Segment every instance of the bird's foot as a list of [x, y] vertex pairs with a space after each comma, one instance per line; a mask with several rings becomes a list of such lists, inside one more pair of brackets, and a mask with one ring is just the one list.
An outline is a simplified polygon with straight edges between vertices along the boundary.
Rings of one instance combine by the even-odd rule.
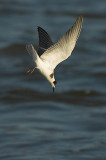
[[25, 73], [29, 74], [32, 74], [36, 68], [35, 66], [33, 69], [26, 70], [28, 71]]

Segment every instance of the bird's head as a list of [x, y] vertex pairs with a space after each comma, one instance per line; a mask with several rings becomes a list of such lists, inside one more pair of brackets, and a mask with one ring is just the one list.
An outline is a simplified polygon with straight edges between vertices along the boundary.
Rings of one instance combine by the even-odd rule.
[[54, 77], [54, 72], [50, 74], [49, 77], [49, 81], [53, 89], [53, 93], [55, 88], [55, 87], [57, 83], [56, 79]]

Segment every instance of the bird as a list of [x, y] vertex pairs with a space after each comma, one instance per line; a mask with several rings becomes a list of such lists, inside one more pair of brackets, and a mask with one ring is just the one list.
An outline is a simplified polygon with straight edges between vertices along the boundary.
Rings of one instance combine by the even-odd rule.
[[76, 44], [76, 42], [80, 34], [82, 28], [83, 18], [81, 14], [80, 16], [78, 16], [75, 22], [71, 28], [55, 43], [54, 44], [49, 35], [43, 28], [39, 27], [38, 26], [39, 42], [38, 46], [38, 50], [37, 52], [32, 44], [27, 44], [26, 47], [27, 50], [32, 57], [36, 65], [35, 66], [32, 70], [29, 70], [26, 72], [31, 73], [36, 69], [38, 69], [49, 82], [51, 85], [54, 93], [54, 90], [56, 86], [57, 82], [54, 76], [54, 71], [58, 64], [67, 59], [71, 54]]

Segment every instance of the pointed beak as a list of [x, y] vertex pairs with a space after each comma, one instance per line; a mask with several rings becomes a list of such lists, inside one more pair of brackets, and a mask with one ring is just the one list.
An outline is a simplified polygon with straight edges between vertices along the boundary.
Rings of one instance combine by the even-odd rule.
[[54, 86], [53, 88], [53, 94], [54, 92]]

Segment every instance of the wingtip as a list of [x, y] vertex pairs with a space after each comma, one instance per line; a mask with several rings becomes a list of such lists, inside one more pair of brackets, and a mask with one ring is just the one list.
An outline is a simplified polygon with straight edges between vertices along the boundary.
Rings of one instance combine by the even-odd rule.
[[37, 28], [38, 32], [41, 27], [39, 25]]
[[83, 21], [83, 15], [82, 14], [77, 17], [82, 21]]
[[79, 22], [82, 26], [83, 21], [83, 17], [81, 13], [77, 18], [75, 22], [76, 23], [77, 22], [78, 23]]
[[38, 26], [37, 28], [38, 32], [42, 31], [46, 32], [45, 31], [42, 27]]

